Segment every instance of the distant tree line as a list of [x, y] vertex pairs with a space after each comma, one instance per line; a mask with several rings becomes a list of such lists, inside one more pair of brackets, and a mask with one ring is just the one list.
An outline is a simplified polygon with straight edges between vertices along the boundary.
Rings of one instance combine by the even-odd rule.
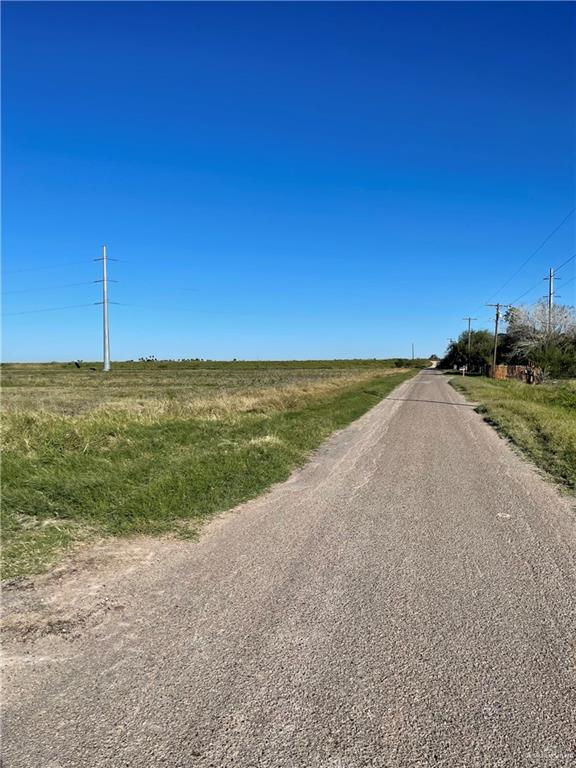
[[[512, 307], [505, 314], [506, 330], [498, 336], [497, 364], [533, 365], [541, 368], [546, 376], [552, 378], [576, 378], [576, 314], [573, 307], [562, 305], [555, 305], [549, 314], [547, 302], [540, 302], [528, 308]], [[494, 334], [487, 330], [472, 330], [469, 339], [467, 331], [463, 331], [457, 339], [450, 342], [447, 352], [441, 362], [441, 367], [449, 368], [467, 366], [468, 371], [483, 373], [492, 362], [494, 343]]]

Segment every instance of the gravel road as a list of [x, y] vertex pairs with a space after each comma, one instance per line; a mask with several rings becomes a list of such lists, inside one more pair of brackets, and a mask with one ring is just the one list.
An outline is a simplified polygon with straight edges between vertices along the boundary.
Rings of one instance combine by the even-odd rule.
[[[84, 612], [78, 608], [77, 621], [47, 624], [43, 633], [9, 638], [6, 653], [3, 766], [7, 768], [196, 767], [334, 768], [444, 766], [451, 768], [576, 765], [576, 544], [574, 507], [506, 444], [438, 373], [429, 371], [402, 385], [365, 416], [329, 440], [305, 468], [266, 495], [210, 522], [197, 543], [160, 543], [141, 560], [86, 588]], [[42, 604], [41, 586], [7, 592], [8, 603]], [[63, 575], [50, 594], [83, 575]]]

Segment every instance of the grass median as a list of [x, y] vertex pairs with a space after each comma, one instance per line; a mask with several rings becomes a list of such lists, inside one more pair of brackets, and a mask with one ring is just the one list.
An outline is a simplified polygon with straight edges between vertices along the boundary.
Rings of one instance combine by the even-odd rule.
[[479, 403], [478, 410], [493, 425], [523, 451], [541, 468], [571, 492], [576, 491], [576, 380], [532, 386], [517, 381], [496, 381], [483, 377], [455, 378], [449, 380], [457, 390], [461, 391], [470, 399]]
[[107, 376], [91, 371], [43, 367], [7, 368], [4, 373], [3, 478], [3, 578], [45, 570], [72, 543], [105, 535], [181, 533], [190, 536], [202, 519], [254, 497], [274, 483], [286, 479], [327, 436], [360, 416], [416, 371], [341, 363], [339, 367], [281, 367], [270, 364], [252, 368], [206, 369], [146, 367], [125, 367]]

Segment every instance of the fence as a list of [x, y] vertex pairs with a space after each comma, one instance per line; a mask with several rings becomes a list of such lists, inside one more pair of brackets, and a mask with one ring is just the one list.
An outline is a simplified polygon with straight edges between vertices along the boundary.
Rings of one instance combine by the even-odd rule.
[[489, 368], [488, 375], [497, 380], [507, 380], [511, 379], [521, 381], [530, 384], [541, 383], [543, 379], [542, 369], [536, 366], [522, 365], [497, 365], [494, 372], [491, 365]]

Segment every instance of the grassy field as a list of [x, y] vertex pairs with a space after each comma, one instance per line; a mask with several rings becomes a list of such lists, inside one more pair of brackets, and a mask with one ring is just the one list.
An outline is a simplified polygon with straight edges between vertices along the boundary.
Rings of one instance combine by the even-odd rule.
[[69, 544], [102, 535], [139, 533], [156, 534], [172, 531], [191, 536], [201, 519], [253, 497], [277, 481], [285, 479], [332, 432], [354, 420], [415, 372], [390, 361], [322, 361], [301, 363], [140, 363], [116, 365], [111, 373], [65, 365], [3, 365], [3, 578], [36, 572], [49, 566]]
[[496, 381], [482, 377], [455, 377], [450, 381], [455, 388], [465, 393], [468, 398], [479, 403], [479, 410], [489, 422], [510, 439], [538, 465], [571, 491], [576, 490], [576, 380], [532, 386], [513, 381]]

